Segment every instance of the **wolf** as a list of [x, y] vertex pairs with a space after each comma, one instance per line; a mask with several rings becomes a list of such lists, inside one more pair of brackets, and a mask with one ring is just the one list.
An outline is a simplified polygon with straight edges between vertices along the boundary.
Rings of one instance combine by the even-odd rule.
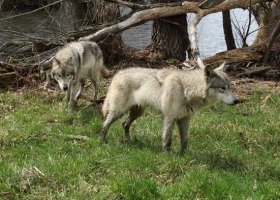
[[53, 60], [51, 72], [51, 77], [57, 81], [62, 91], [67, 91], [67, 99], [69, 102], [70, 107], [70, 111], [73, 111], [81, 94], [84, 87], [85, 81], [89, 77], [94, 86], [95, 90], [93, 97], [94, 101], [97, 99], [98, 91], [98, 81], [100, 73], [103, 77], [107, 78], [111, 75], [109, 70], [106, 69], [103, 62], [103, 55], [101, 50], [95, 42], [85, 41], [80, 41], [78, 42], [73, 42], [69, 43], [64, 46], [54, 55]]
[[105, 118], [101, 132], [102, 139], [106, 141], [107, 132], [112, 123], [119, 119], [122, 115], [128, 112], [128, 116], [123, 123], [124, 131], [126, 139], [129, 140], [130, 136], [129, 130], [131, 125], [134, 120], [141, 116], [146, 106], [152, 107], [160, 111], [163, 115], [163, 121], [162, 144], [164, 150], [170, 150], [172, 134], [175, 122], [178, 126], [181, 142], [181, 148], [183, 152], [187, 149], [188, 135], [190, 124], [190, 120], [197, 111], [206, 106], [210, 105], [219, 100], [229, 105], [237, 104], [240, 101], [233, 95], [229, 78], [225, 72], [225, 63], [214, 69], [208, 65], [205, 68], [204, 64], [198, 69], [194, 69], [189, 71], [178, 69], [156, 69], [134, 68], [129, 68], [119, 71], [113, 78], [108, 90], [102, 109], [103, 114]]

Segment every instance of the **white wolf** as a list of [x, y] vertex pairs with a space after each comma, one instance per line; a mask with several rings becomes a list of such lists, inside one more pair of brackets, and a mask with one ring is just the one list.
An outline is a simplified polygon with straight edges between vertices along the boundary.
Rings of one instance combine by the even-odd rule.
[[187, 147], [187, 140], [191, 117], [201, 108], [211, 104], [218, 100], [220, 100], [230, 105], [238, 103], [232, 92], [229, 79], [224, 71], [225, 63], [214, 70], [209, 66], [204, 67], [204, 69], [187, 70], [165, 69], [154, 69], [132, 68], [125, 69], [117, 73], [112, 80], [107, 93], [102, 110], [106, 119], [103, 124], [102, 132], [101, 132], [103, 140], [106, 140], [106, 134], [111, 124], [118, 119], [125, 113], [129, 111], [128, 117], [123, 123], [126, 139], [130, 139], [129, 130], [132, 122], [142, 114], [145, 107], [150, 106], [155, 108], [162, 112], [163, 116], [163, 127], [162, 140], [164, 149], [169, 150], [171, 146], [171, 138], [175, 122], [177, 123], [181, 139], [181, 147], [184, 151]]
[[81, 41], [79, 42], [72, 42], [67, 44], [60, 49], [55, 55], [53, 59], [53, 65], [51, 71], [51, 77], [55, 79], [58, 83], [62, 91], [67, 91], [67, 98], [69, 102], [70, 106], [70, 112], [75, 107], [76, 103], [82, 92], [86, 79], [90, 78], [95, 88], [94, 100], [96, 100], [98, 93], [98, 81], [100, 73], [104, 77], [110, 77], [110, 72], [104, 67], [102, 51], [95, 42], [85, 41]]

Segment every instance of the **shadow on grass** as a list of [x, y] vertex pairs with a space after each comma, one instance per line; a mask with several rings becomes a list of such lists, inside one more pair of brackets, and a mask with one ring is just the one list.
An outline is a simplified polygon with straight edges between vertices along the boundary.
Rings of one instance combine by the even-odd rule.
[[131, 141], [130, 139], [129, 141], [124, 139], [122, 143], [129, 147], [141, 150], [142, 149], [148, 149], [157, 153], [160, 153], [164, 151], [161, 146], [161, 143], [157, 141], [151, 140], [149, 139], [151, 138], [146, 138], [132, 137]]
[[83, 108], [80, 108], [81, 118], [81, 123], [83, 124], [87, 124], [94, 118], [99, 119], [97, 120], [103, 121], [104, 118], [102, 113], [101, 110], [101, 105], [93, 103]]
[[198, 155], [196, 155], [196, 158], [199, 163], [203, 163], [208, 165], [210, 169], [221, 169], [227, 171], [238, 171], [243, 172], [248, 171], [248, 167], [243, 159], [229, 153], [230, 154], [224, 154], [221, 152], [213, 152], [209, 153], [206, 153]]
[[257, 160], [249, 160], [244, 157], [243, 157], [229, 153], [224, 154], [221, 152], [214, 152], [212, 153], [206, 153], [197, 157], [197, 161], [200, 163], [206, 164], [209, 168], [210, 169], [214, 169], [232, 172], [241, 172], [242, 174], [247, 173], [245, 174], [250, 174], [268, 181], [278, 181], [280, 178], [280, 171], [278, 165], [272, 162], [264, 162]]

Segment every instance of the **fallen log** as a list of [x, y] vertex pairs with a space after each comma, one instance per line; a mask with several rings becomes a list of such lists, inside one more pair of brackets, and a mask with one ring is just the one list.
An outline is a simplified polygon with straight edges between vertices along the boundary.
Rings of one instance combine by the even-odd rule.
[[15, 85], [18, 81], [19, 77], [17, 73], [15, 72], [8, 72], [6, 73], [0, 73], [0, 88], [4, 88]]
[[265, 74], [265, 73], [273, 67], [269, 66], [258, 66], [254, 65], [254, 67], [251, 67], [243, 72], [236, 74], [236, 77], [242, 77], [247, 76], [245, 77], [252, 76], [261, 76]]
[[22, 76], [24, 76], [28, 74], [33, 73], [36, 71], [38, 71], [38, 65], [34, 64], [36, 65], [26, 66], [18, 66], [7, 63], [0, 61], [0, 67], [1, 71], [6, 71], [7, 73], [10, 72], [15, 72], [19, 75]]
[[217, 53], [216, 55], [205, 58], [204, 61], [206, 64], [217, 65], [218, 65], [226, 61], [228, 63], [237, 63], [244, 62], [244, 63], [248, 62], [257, 63], [261, 62], [261, 61], [263, 57], [263, 52], [260, 50], [258, 50], [248, 47], [246, 48], [235, 49], [223, 52]]

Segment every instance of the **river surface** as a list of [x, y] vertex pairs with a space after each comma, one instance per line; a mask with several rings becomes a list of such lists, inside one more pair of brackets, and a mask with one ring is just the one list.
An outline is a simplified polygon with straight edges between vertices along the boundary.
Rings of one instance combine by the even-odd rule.
[[[4, 20], [0, 20], [0, 44], [12, 38], [20, 38], [27, 35], [31, 37], [56, 37], [56, 35], [60, 33], [57, 32], [61, 26], [55, 18], [59, 15], [54, 10], [51, 16], [43, 12], [37, 12], [17, 18]], [[226, 44], [225, 44], [222, 21], [222, 13], [216, 13], [204, 17], [198, 26], [198, 36], [199, 46], [202, 57], [209, 56], [226, 50]], [[145, 48], [151, 41], [152, 22], [150, 21], [144, 24], [132, 28], [123, 32], [122, 37], [124, 42], [128, 45], [135, 48]], [[242, 30], [246, 29], [248, 25], [248, 11], [240, 9], [231, 10], [231, 17], [235, 24]], [[254, 20], [249, 31], [254, 33], [249, 35], [247, 42], [250, 46], [254, 40], [258, 27], [257, 23]], [[235, 30], [236, 46], [240, 47], [240, 39], [237, 34], [236, 29]], [[0, 17], [18, 14], [19, 13], [4, 13], [0, 13]], [[195, 15], [193, 14], [188, 14], [187, 19], [189, 24]], [[24, 35], [19, 32], [24, 32]]]

